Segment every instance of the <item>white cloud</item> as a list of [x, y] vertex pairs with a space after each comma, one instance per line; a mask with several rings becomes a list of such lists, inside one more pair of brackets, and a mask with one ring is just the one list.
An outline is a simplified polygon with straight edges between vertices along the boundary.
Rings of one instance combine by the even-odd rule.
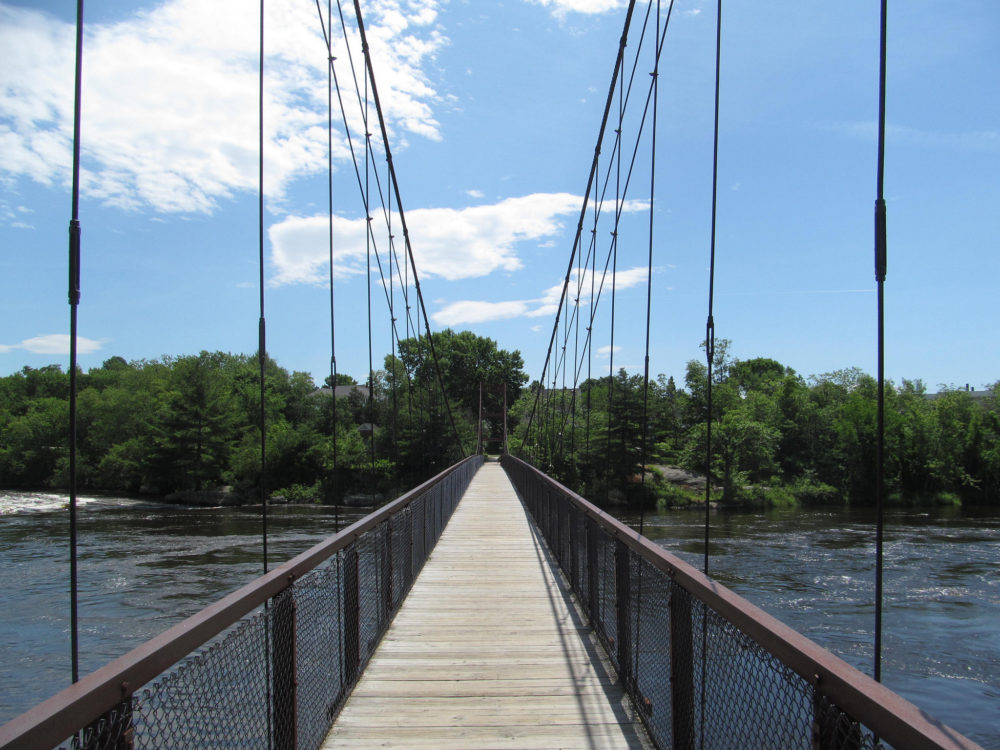
[[[258, 126], [258, 19], [237, 0], [168, 0], [161, 5], [113, 24], [88, 25], [84, 41], [83, 136], [83, 189], [110, 204], [130, 208], [149, 206], [164, 212], [209, 212], [237, 192], [257, 188]], [[0, 45], [5, 57], [0, 76], [0, 178], [26, 177], [47, 186], [68, 183], [72, 134], [74, 27], [42, 12], [0, 5]], [[269, 197], [279, 200], [291, 180], [326, 167], [326, 52], [315, 7], [309, 3], [271, 4], [265, 23], [265, 187]], [[399, 0], [385, 0], [365, 19], [380, 91], [394, 137], [402, 141], [407, 133], [434, 139], [441, 137], [431, 106], [439, 98], [421, 69], [447, 41], [434, 27], [437, 0], [412, 0], [403, 13]], [[353, 89], [346, 57], [333, 38], [344, 85]], [[348, 157], [347, 145], [340, 136], [334, 144], [337, 160]]]
[[621, 9], [627, 6], [627, 0], [529, 0], [529, 2], [551, 9], [554, 15], [558, 17], [563, 17], [571, 12], [586, 14], [599, 14]]
[[[481, 277], [497, 271], [517, 272], [523, 265], [516, 251], [517, 243], [557, 236], [563, 229], [562, 218], [579, 213], [582, 198], [568, 193], [540, 193], [507, 199], [493, 204], [472, 206], [459, 209], [427, 208], [406, 211], [406, 217], [418, 274], [422, 277], [435, 276], [450, 280]], [[328, 276], [329, 248], [329, 220], [327, 216], [299, 217], [292, 216], [270, 227], [269, 234], [272, 245], [272, 260], [277, 269], [273, 284], [323, 283]], [[335, 267], [341, 276], [363, 272], [366, 252], [364, 219], [334, 218]], [[380, 213], [372, 224], [376, 234], [382, 226], [382, 238], [375, 238], [381, 252], [388, 247], [384, 235], [384, 221]], [[401, 226], [397, 215], [391, 219], [394, 227]], [[401, 254], [405, 249], [399, 244], [396, 251]]]
[[[68, 355], [70, 351], [70, 336], [66, 334], [49, 334], [27, 339], [15, 345], [0, 345], [0, 351], [5, 353], [17, 349], [22, 349], [35, 354], [53, 354]], [[77, 350], [79, 354], [89, 354], [101, 350], [103, 342], [77, 336]]]
[[434, 321], [440, 325], [447, 326], [453, 326], [465, 324], [471, 324], [522, 317], [530, 314], [530, 301], [514, 301], [498, 302], [476, 301], [458, 301], [447, 305], [433, 315]]
[[602, 359], [608, 359], [612, 353], [617, 353], [621, 351], [622, 347], [618, 345], [611, 346], [609, 345], [599, 347], [595, 351], [595, 356]]
[[476, 189], [470, 189], [465, 192], [469, 196], [476, 199], [480, 199], [484, 197], [484, 193], [480, 190]]
[[[431, 316], [436, 324], [448, 326], [481, 323], [520, 317], [533, 318], [554, 316], [558, 309], [564, 283], [559, 283], [543, 291], [541, 296], [535, 299], [494, 302], [473, 300], [463, 300], [447, 304]], [[645, 282], [647, 275], [644, 266], [617, 272], [616, 290], [621, 291]], [[586, 269], [581, 278], [576, 271], [571, 273], [568, 294], [572, 306], [577, 290], [590, 291], [590, 272]], [[590, 306], [589, 294], [581, 293], [580, 308]], [[595, 279], [597, 287], [600, 279]]]

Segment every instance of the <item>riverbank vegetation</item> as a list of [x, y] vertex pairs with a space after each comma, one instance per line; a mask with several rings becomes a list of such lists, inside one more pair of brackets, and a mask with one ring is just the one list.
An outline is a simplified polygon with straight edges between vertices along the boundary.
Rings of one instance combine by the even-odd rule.
[[[290, 501], [356, 502], [367, 505], [409, 488], [449, 466], [461, 456], [456, 434], [467, 450], [475, 450], [480, 381], [506, 383], [513, 402], [525, 381], [520, 353], [500, 350], [492, 340], [450, 330], [435, 334], [434, 339], [451, 408], [446, 410], [424, 340], [403, 340], [395, 357], [386, 356], [383, 368], [359, 385], [349, 375], [337, 375], [338, 390], [317, 386], [309, 373], [289, 372], [268, 358], [265, 369], [267, 485], [272, 495]], [[78, 480], [81, 491], [142, 494], [210, 502], [252, 502], [260, 493], [260, 381], [257, 355], [203, 352], [193, 355], [128, 362], [117, 356], [78, 376]], [[0, 377], [0, 488], [64, 488], [68, 486], [68, 376], [57, 364]], [[221, 486], [232, 488], [223, 495], [203, 492]]]
[[[585, 496], [599, 502], [682, 506], [703, 501], [706, 466], [707, 366], [689, 361], [682, 386], [663, 374], [651, 381], [645, 405], [642, 376], [625, 373], [590, 379], [575, 389], [527, 387], [520, 353], [501, 350], [491, 339], [449, 330], [433, 335], [450, 407], [446, 409], [425, 339], [407, 339], [371, 378], [358, 383], [342, 373], [319, 388], [310, 375], [266, 362], [267, 484], [271, 495], [295, 502], [376, 501], [410, 488], [459, 458], [458, 440], [470, 452], [481, 434], [487, 450], [501, 449], [505, 388], [510, 447]], [[260, 385], [257, 355], [206, 353], [130, 362], [115, 356], [78, 377], [78, 474], [81, 491], [184, 497], [221, 486], [231, 487], [230, 502], [253, 501], [260, 485]], [[713, 364], [711, 477], [713, 499], [728, 504], [775, 506], [802, 503], [871, 503], [874, 479], [876, 382], [857, 368], [805, 378], [772, 359], [731, 360], [722, 341]], [[953, 389], [932, 395], [916, 380], [886, 390], [886, 482], [891, 501], [1000, 504], [1000, 407], [996, 394]], [[56, 364], [0, 377], [0, 488], [66, 488], [68, 481], [68, 375]], [[479, 433], [480, 383], [486, 420]]]
[[[713, 500], [726, 504], [772, 507], [799, 504], [872, 503], [875, 477], [877, 382], [857, 368], [804, 378], [772, 358], [730, 359], [727, 340], [718, 342], [713, 363], [711, 476]], [[707, 365], [694, 360], [688, 363], [682, 388], [664, 374], [651, 381], [645, 405], [642, 376], [625, 373], [585, 381], [578, 389], [543, 389], [535, 382], [515, 407], [515, 421], [532, 422], [531, 432], [519, 434], [516, 446], [532, 457], [532, 461], [585, 496], [598, 502], [682, 506], [704, 501], [704, 479], [699, 487], [694, 475], [706, 475]], [[930, 395], [921, 382], [904, 380], [900, 386], [887, 383], [885, 444], [887, 493], [893, 503], [1000, 504], [1000, 405], [997, 387], [981, 394], [954, 388]], [[645, 434], [645, 478], [643, 471], [643, 411], [647, 414]]]

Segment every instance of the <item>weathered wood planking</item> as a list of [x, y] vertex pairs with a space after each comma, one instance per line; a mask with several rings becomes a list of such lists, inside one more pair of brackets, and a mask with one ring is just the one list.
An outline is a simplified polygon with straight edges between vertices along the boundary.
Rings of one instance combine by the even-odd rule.
[[577, 748], [588, 750], [647, 747], [614, 672], [606, 667], [547, 552], [535, 534], [506, 475], [498, 464], [486, 463], [477, 474], [434, 551], [322, 747], [326, 750], [337, 748]]

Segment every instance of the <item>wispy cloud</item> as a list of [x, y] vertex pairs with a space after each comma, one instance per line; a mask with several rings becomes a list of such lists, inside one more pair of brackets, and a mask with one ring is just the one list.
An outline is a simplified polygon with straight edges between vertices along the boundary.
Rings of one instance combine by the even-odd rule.
[[599, 347], [595, 351], [595, 356], [602, 359], [608, 359], [612, 353], [617, 353], [621, 351], [622, 347], [618, 345], [611, 346], [609, 345]]
[[528, 0], [528, 2], [550, 8], [556, 17], [565, 17], [569, 12], [594, 15], [621, 9], [627, 6], [627, 0]]
[[[70, 351], [70, 336], [66, 334], [49, 334], [26, 339], [17, 344], [9, 345], [0, 345], [0, 353], [6, 353], [16, 349], [20, 349], [37, 354], [49, 354], [68, 355]], [[104, 342], [77, 336], [77, 350], [79, 354], [90, 354], [101, 350]]]
[[[448, 326], [474, 324], [523, 317], [527, 318], [552, 317], [557, 312], [564, 284], [560, 283], [545, 289], [538, 298], [495, 302], [478, 300], [462, 300], [446, 304], [431, 316], [436, 324]], [[580, 297], [580, 307], [589, 307], [590, 271], [585, 271], [580, 277], [575, 270], [571, 275], [569, 291], [570, 304], [574, 303], [577, 290], [586, 290]], [[644, 283], [647, 277], [646, 268], [637, 267], [617, 272], [616, 287], [619, 291]], [[599, 287], [601, 279], [595, 279], [595, 287]]]
[[[221, 201], [257, 186], [258, 21], [238, 0], [170, 0], [118, 23], [89, 25], [85, 40], [83, 187], [87, 193], [113, 205], [136, 208], [148, 206], [163, 212], [211, 212]], [[45, 185], [62, 185], [68, 181], [72, 132], [74, 27], [42, 12], [0, 5], [0, 43], [5, 59], [0, 69], [0, 179], [25, 177]], [[326, 116], [327, 56], [315, 9], [307, 2], [279, 7], [273, 3], [265, 24], [265, 188], [271, 199], [280, 199], [290, 181], [325, 167], [327, 143]], [[431, 108], [439, 97], [421, 68], [447, 41], [435, 28], [437, 0], [412, 0], [403, 12], [399, 0], [385, 0], [369, 13], [369, 40], [388, 117], [397, 140], [411, 134], [434, 139], [441, 137]], [[335, 144], [335, 159], [345, 159], [348, 151], [342, 139]], [[347, 57], [336, 48], [333, 52], [344, 65]]]
[[[563, 218], [579, 213], [582, 198], [568, 193], [539, 193], [521, 197], [509, 198], [496, 203], [459, 208], [425, 208], [406, 211], [407, 222], [418, 274], [453, 280], [481, 277], [497, 271], [514, 272], [523, 266], [517, 251], [518, 243], [555, 237], [564, 230]], [[328, 276], [329, 250], [329, 220], [327, 216], [290, 217], [270, 227], [269, 234], [273, 250], [272, 260], [278, 270], [273, 284], [322, 283]], [[335, 270], [339, 276], [364, 273], [366, 260], [365, 219], [334, 217]], [[375, 237], [381, 251], [387, 249], [387, 241]], [[393, 215], [393, 227], [399, 227], [399, 217]], [[384, 222], [380, 214], [372, 225]]]

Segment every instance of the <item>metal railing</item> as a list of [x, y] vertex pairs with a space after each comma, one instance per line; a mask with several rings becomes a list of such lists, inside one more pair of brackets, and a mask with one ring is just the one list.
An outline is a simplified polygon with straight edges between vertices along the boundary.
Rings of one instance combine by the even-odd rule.
[[74, 748], [185, 748], [189, 747], [318, 748], [431, 551], [483, 458], [475, 455], [450, 468], [363, 519], [88, 676], [0, 728], [0, 748], [50, 748], [64, 743]]
[[891, 746], [901, 748], [974, 748], [975, 744], [824, 649], [672, 555], [525, 462], [505, 455], [503, 465], [563, 572], [658, 748], [780, 748], [853, 749]]

